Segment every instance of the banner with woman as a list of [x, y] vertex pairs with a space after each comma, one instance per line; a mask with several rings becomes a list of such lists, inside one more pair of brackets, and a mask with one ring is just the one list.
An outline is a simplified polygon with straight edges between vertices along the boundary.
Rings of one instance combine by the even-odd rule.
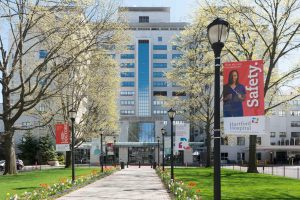
[[256, 60], [254, 61], [250, 61], [230, 62], [224, 63], [223, 77], [223, 103], [224, 125], [224, 134], [265, 134], [264, 100], [264, 81], [263, 64], [263, 60]]

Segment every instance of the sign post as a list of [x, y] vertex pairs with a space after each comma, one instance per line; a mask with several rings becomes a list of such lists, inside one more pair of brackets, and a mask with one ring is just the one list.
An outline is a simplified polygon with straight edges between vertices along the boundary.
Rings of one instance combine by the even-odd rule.
[[256, 60], [252, 61], [230, 62], [224, 63], [223, 96], [224, 129], [224, 134], [229, 134], [234, 135], [238, 134], [253, 135], [265, 134], [264, 98], [264, 83], [263, 60]]
[[64, 123], [66, 124], [56, 124], [56, 151], [70, 151], [70, 131], [68, 123]]

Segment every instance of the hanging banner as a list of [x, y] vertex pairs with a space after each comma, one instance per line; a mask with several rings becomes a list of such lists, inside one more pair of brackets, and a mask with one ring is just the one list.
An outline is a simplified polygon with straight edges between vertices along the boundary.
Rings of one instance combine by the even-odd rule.
[[65, 124], [57, 124], [55, 125], [56, 133], [56, 151], [70, 151], [70, 133], [69, 126], [66, 122]]
[[185, 124], [176, 124], [175, 127], [175, 145], [174, 150], [176, 151], [190, 149], [189, 143], [190, 127], [188, 123], [183, 123]]
[[224, 63], [223, 96], [224, 131], [224, 134], [246, 134], [250, 135], [265, 134], [265, 127], [264, 104], [264, 81], [263, 64], [263, 60], [256, 60], [254, 61], [250, 61], [232, 62]]

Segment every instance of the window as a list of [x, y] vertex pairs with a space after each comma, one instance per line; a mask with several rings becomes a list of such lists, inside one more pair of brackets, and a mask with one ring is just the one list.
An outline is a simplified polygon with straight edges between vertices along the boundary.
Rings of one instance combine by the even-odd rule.
[[178, 50], [178, 46], [177, 45], [173, 45], [172, 48], [172, 50]]
[[134, 105], [135, 103], [135, 101], [133, 100], [120, 100], [120, 105]]
[[292, 110], [294, 111], [290, 111], [291, 116], [300, 116], [300, 111], [298, 110]]
[[133, 91], [120, 91], [120, 96], [134, 96], [135, 92]]
[[134, 57], [135, 59], [134, 54], [121, 54], [121, 59], [134, 59]]
[[122, 77], [135, 77], [135, 76], [134, 72], [121, 72], [120, 75]]
[[158, 37], [158, 41], [161, 42], [162, 42], [162, 37], [160, 37], [162, 36]]
[[134, 85], [134, 82], [130, 81], [123, 81], [125, 82], [121, 82], [121, 86], [124, 87], [134, 87], [135, 83]]
[[39, 111], [41, 112], [45, 112], [46, 110], [46, 105], [42, 104], [39, 106]]
[[153, 96], [167, 96], [167, 91], [153, 91]]
[[39, 59], [43, 59], [47, 57], [48, 53], [47, 50], [39, 50]]
[[153, 68], [167, 68], [167, 63], [153, 63]]
[[172, 59], [178, 59], [182, 57], [182, 54], [172, 54]]
[[238, 152], [237, 155], [237, 159], [238, 161], [242, 161], [243, 160], [244, 162], [245, 158], [245, 153], [242, 153]]
[[285, 116], [285, 111], [279, 111], [278, 114], [278, 116], [283, 117]]
[[228, 137], [221, 137], [221, 145], [228, 145]]
[[256, 153], [257, 160], [261, 160], [261, 152], [257, 152], [259, 153]]
[[115, 59], [116, 55], [114, 54], [107, 54], [107, 56], [113, 58], [111, 59]]
[[167, 111], [165, 110], [153, 110], [153, 114], [158, 115], [163, 115], [167, 114]]
[[180, 87], [180, 85], [178, 83], [172, 82], [172, 87]]
[[276, 132], [270, 132], [270, 137], [276, 137]]
[[286, 137], [287, 133], [286, 135], [286, 132], [280, 132], [279, 135], [279, 137]]
[[257, 145], [261, 145], [261, 137], [257, 137], [256, 145], [257, 143]]
[[121, 63], [120, 66], [122, 68], [134, 68], [135, 67], [135, 63]]
[[221, 160], [227, 161], [228, 159], [228, 153], [221, 153]]
[[184, 92], [177, 91], [173, 91], [172, 94], [172, 96], [186, 96], [186, 93]]
[[153, 103], [153, 105], [157, 106], [164, 105], [165, 102], [162, 100], [154, 100]]
[[291, 137], [300, 137], [300, 132], [291, 132]]
[[153, 45], [153, 50], [167, 50], [167, 45]]
[[167, 82], [165, 81], [154, 81], [153, 83], [153, 87], [167, 87]]
[[149, 16], [139, 16], [139, 23], [149, 23]]
[[153, 59], [167, 59], [167, 54], [153, 54]]
[[123, 115], [134, 115], [135, 111], [134, 113], [134, 110], [120, 110], [120, 114]]
[[245, 144], [245, 137], [237, 137], [237, 145], [240, 146], [244, 146]]
[[153, 77], [157, 78], [161, 78], [165, 77], [165, 73], [163, 72], [153, 72]]
[[133, 45], [127, 45], [127, 50], [135, 50], [135, 46]]
[[41, 79], [40, 81], [39, 79], [39, 84], [43, 86], [45, 86], [47, 84], [47, 80], [45, 79]]
[[31, 126], [31, 122], [22, 122], [22, 127], [30, 127]]
[[291, 123], [291, 127], [300, 127], [300, 121], [292, 121]]

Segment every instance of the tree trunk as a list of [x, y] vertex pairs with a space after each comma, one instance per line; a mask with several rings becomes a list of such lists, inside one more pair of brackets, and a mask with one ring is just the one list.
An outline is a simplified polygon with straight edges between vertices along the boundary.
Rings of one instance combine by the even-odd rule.
[[66, 154], [65, 164], [65, 168], [67, 168], [71, 167], [71, 151], [67, 151]]
[[16, 160], [15, 149], [14, 145], [13, 134], [12, 132], [8, 132], [8, 134], [4, 136], [4, 145], [5, 153], [4, 151], [5, 157], [5, 168], [4, 175], [9, 174], [15, 174], [17, 173], [16, 164]]
[[206, 146], [207, 148], [206, 152], [207, 150], [206, 159], [206, 163], [205, 167], [211, 167], [211, 135], [209, 129], [206, 128]]
[[257, 136], [255, 135], [250, 135], [249, 150], [249, 157], [248, 168], [247, 173], [258, 173], [256, 159], [256, 146]]

